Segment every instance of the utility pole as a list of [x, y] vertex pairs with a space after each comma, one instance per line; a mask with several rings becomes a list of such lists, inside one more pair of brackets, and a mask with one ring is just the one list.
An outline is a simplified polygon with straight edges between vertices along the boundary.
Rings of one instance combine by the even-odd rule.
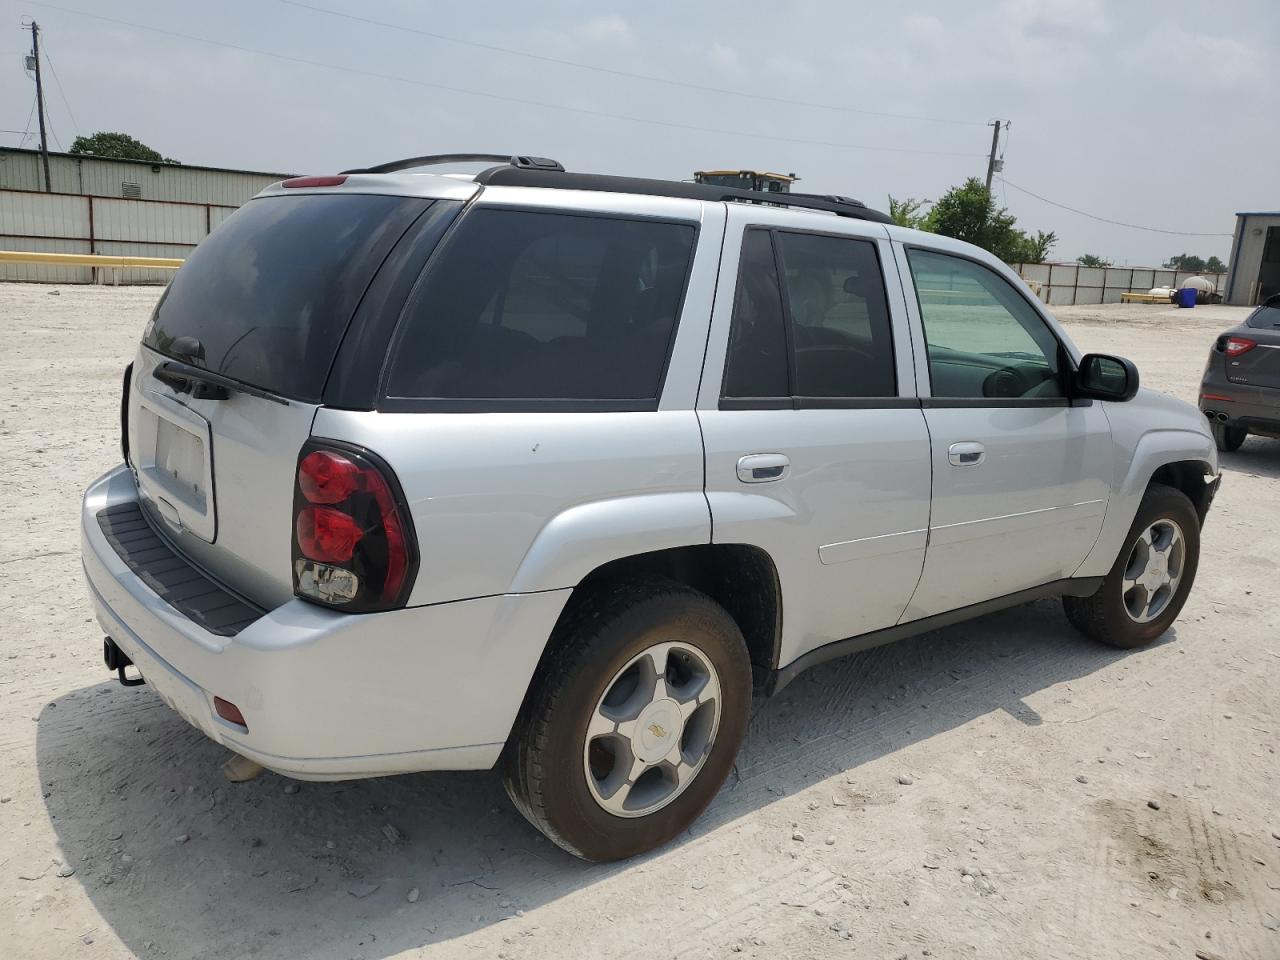
[[32, 44], [37, 100], [37, 107], [39, 115], [40, 144], [46, 192], [52, 193], [47, 139], [39, 49], [39, 31], [38, 24], [33, 20], [31, 24]]
[[[998, 119], [987, 124], [993, 127], [993, 136], [986, 177], [986, 189], [990, 194], [993, 176], [999, 162], [997, 158], [997, 153], [999, 137], [1002, 121]], [[1007, 121], [1004, 122], [1007, 127]]]

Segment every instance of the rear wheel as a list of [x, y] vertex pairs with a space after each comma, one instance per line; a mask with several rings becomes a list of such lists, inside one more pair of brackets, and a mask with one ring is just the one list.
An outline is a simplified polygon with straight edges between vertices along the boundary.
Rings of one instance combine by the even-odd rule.
[[1154, 483], [1146, 491], [1130, 531], [1111, 571], [1094, 594], [1085, 598], [1063, 597], [1064, 608], [1070, 622], [1086, 636], [1115, 647], [1127, 649], [1145, 645], [1163, 634], [1178, 615], [1191, 588], [1197, 570], [1200, 535], [1199, 518], [1189, 498], [1178, 489]]
[[725, 610], [705, 595], [675, 583], [649, 582], [611, 588], [581, 603], [558, 632], [557, 647], [542, 666], [504, 755], [504, 784], [515, 805], [532, 824], [568, 852], [588, 860], [618, 860], [658, 847], [688, 827], [713, 799], [731, 768], [746, 728], [751, 692], [750, 661], [740, 630]]
[[1248, 432], [1244, 428], [1231, 426], [1227, 423], [1215, 422], [1210, 426], [1218, 450], [1222, 452], [1233, 452], [1238, 450], [1248, 436]]

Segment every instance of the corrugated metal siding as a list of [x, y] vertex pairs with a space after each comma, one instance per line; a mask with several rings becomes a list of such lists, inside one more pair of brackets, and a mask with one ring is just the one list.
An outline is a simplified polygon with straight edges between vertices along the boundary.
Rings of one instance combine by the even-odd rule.
[[[53, 266], [42, 264], [7, 264], [0, 264], [0, 281], [72, 283], [92, 283], [92, 268]], [[25, 238], [21, 239], [0, 234], [0, 249], [17, 249], [34, 252], [73, 253], [90, 253], [88, 240], [64, 239], [48, 239], [34, 240]]]
[[102, 240], [125, 240], [196, 245], [205, 235], [207, 216], [204, 206], [153, 203], [145, 201], [106, 199], [94, 198], [94, 234]]
[[1121, 295], [1126, 292], [1146, 292], [1156, 286], [1176, 286], [1193, 276], [1202, 276], [1215, 283], [1218, 293], [1224, 293], [1225, 274], [1199, 273], [1144, 267], [1118, 267], [1100, 268], [1061, 263], [1047, 264], [1019, 264], [1011, 264], [1014, 270], [1029, 281], [1040, 284], [1039, 297], [1049, 305], [1089, 305], [1121, 302]]
[[[0, 233], [10, 236], [88, 238], [89, 234], [89, 198], [56, 195], [48, 196], [25, 193], [5, 193], [0, 204]], [[17, 249], [34, 249], [26, 246]]]
[[[280, 175], [134, 163], [86, 157], [49, 156], [53, 193], [45, 193], [42, 167], [38, 153], [0, 149], [0, 249], [43, 252], [69, 252], [185, 258], [197, 244], [239, 206], [278, 179]], [[6, 264], [0, 268], [0, 280], [39, 282], [94, 282], [93, 268], [64, 267], [32, 264]], [[166, 283], [172, 271], [130, 269], [116, 271], [122, 283]], [[122, 199], [122, 183], [138, 183], [141, 199]], [[95, 279], [109, 282], [112, 272], [102, 268]]]
[[[170, 165], [152, 165], [95, 158], [50, 155], [50, 173], [54, 192], [122, 197], [122, 183], [127, 181], [139, 184], [142, 199], [239, 206], [282, 176], [269, 174], [218, 170]], [[44, 191], [43, 171], [39, 154], [0, 149], [0, 189]]]

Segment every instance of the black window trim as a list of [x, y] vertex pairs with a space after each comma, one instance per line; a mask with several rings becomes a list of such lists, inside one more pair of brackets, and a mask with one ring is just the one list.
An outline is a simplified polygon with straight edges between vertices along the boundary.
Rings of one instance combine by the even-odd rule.
[[[768, 234], [773, 255], [783, 316], [784, 337], [787, 354], [787, 380], [789, 396], [754, 398], [729, 397], [724, 394], [729, 370], [729, 356], [726, 348], [721, 381], [718, 409], [727, 411], [785, 409], [893, 409], [919, 407], [920, 398], [903, 394], [897, 367], [898, 356], [892, 309], [884, 264], [879, 247], [881, 237], [853, 235], [834, 231], [810, 230], [765, 223], [747, 223], [741, 231], [738, 271], [734, 291], [734, 307], [741, 282], [743, 263], [741, 254], [749, 231], [761, 231]], [[789, 294], [781, 249], [775, 238], [778, 233], [825, 237], [866, 242], [871, 244], [879, 272], [889, 318], [890, 351], [895, 395], [888, 397], [812, 397], [795, 394], [797, 375]], [[733, 312], [731, 307], [729, 338], [732, 336]]]
[[[1045, 320], [1038, 304], [982, 259], [963, 252], [952, 251], [919, 243], [902, 243], [908, 262], [908, 272], [912, 281], [912, 291], [915, 296], [921, 334], [924, 340], [926, 369], [930, 396], [922, 398], [924, 408], [1019, 408], [1088, 406], [1092, 404], [1072, 398], [1071, 385], [1076, 364], [1067, 346], [1054, 327]], [[977, 398], [933, 396], [932, 369], [928, 356], [928, 335], [915, 274], [909, 257], [912, 250], [964, 260], [983, 268], [1004, 283], [1016, 298], [1021, 299], [1033, 312], [1056, 343], [1060, 367], [1058, 373], [1059, 385], [1065, 395], [1061, 397]]]
[[[700, 245], [701, 223], [697, 220], [626, 212], [568, 208], [518, 203], [478, 203], [481, 193], [472, 198], [454, 220], [435, 248], [404, 300], [386, 351], [378, 382], [376, 411], [389, 413], [584, 412], [656, 412], [660, 407]], [[453, 242], [465, 221], [474, 210], [494, 210], [665, 224], [693, 228], [694, 232], [686, 271], [654, 398], [636, 399], [524, 398], [419, 398], [391, 396], [387, 391], [393, 362], [406, 328], [409, 309]]]

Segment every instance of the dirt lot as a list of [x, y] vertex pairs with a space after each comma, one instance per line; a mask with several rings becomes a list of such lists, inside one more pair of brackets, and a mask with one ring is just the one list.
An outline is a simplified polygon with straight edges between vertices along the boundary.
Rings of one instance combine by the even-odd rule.
[[[758, 705], [736, 777], [686, 838], [651, 856], [618, 866], [585, 866], [539, 838], [510, 807], [494, 774], [453, 774], [296, 786], [273, 774], [233, 786], [218, 772], [225, 753], [177, 718], [146, 688], [124, 689], [106, 676], [78, 562], [77, 506], [81, 488], [118, 460], [118, 382], [158, 290], [0, 285], [0, 530], [4, 530], [0, 591], [0, 956], [5, 958], [406, 957], [759, 957], [1208, 958], [1272, 960], [1280, 956], [1280, 626], [1274, 594], [1280, 560], [1280, 441], [1253, 439], [1224, 461], [1225, 482], [1206, 529], [1198, 583], [1178, 625], [1156, 646], [1128, 654], [1093, 645], [1071, 632], [1054, 601], [1039, 603], [815, 669], [773, 702]], [[1083, 348], [1116, 351], [1137, 360], [1146, 382], [1191, 401], [1211, 337], [1241, 314], [1223, 307], [1186, 311], [1138, 306], [1060, 310]]]

